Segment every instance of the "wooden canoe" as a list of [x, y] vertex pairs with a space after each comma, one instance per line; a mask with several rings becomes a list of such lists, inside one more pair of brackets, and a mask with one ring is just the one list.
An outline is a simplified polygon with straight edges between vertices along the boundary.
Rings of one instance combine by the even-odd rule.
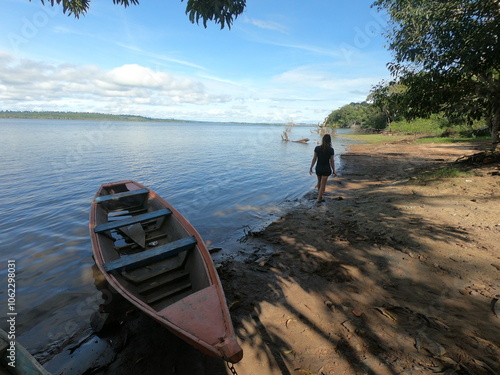
[[0, 329], [0, 374], [27, 375], [50, 375], [38, 361], [14, 338], [10, 338], [6, 332]]
[[91, 206], [89, 227], [95, 263], [111, 286], [139, 309], [157, 321], [173, 333], [206, 354], [234, 363], [241, 360], [243, 353], [236, 339], [229, 312], [222, 287], [208, 250], [198, 232], [176, 209], [150, 189], [136, 182], [129, 180], [102, 185], [96, 194]]

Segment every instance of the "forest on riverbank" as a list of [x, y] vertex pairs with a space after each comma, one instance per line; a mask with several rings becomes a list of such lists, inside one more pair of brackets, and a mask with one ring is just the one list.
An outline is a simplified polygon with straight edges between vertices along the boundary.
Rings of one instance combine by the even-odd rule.
[[375, 104], [369, 102], [370, 98], [367, 101], [347, 104], [332, 112], [324, 119], [323, 126], [331, 128], [348, 128], [371, 132], [383, 132], [396, 133], [408, 135], [423, 135], [439, 137], [458, 137], [462, 138], [481, 137], [491, 137], [488, 127], [485, 120], [477, 120], [472, 122], [468, 122], [464, 119], [451, 119], [443, 114], [434, 114], [426, 118], [405, 119], [403, 115], [394, 116], [390, 122], [385, 113]]
[[162, 119], [133, 115], [119, 115], [88, 112], [76, 112], [54, 111], [10, 111], [0, 111], [0, 118], [34, 119], [49, 119], [72, 120], [84, 120], [107, 121], [140, 121], [171, 122], [175, 121], [180, 123], [184, 120], [168, 119]]

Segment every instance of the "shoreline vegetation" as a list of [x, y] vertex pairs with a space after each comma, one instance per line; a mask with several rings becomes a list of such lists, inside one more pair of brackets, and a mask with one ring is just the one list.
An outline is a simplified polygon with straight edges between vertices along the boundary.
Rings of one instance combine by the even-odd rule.
[[486, 143], [492, 138], [488, 136], [460, 137], [445, 137], [416, 133], [412, 134], [404, 133], [370, 133], [368, 134], [342, 134], [342, 137], [344, 137], [357, 140], [367, 144], [374, 144], [388, 142], [399, 142], [420, 144], [429, 143]]
[[66, 120], [79, 120], [102, 121], [129, 121], [160, 122], [190, 122], [190, 121], [171, 119], [161, 119], [135, 115], [120, 115], [86, 112], [38, 111], [0, 111], [0, 118], [17, 119], [43, 119]]
[[[155, 118], [136, 115], [121, 115], [100, 113], [88, 112], [75, 112], [53, 111], [11, 111], [5, 110], [0, 112], [0, 119], [28, 119], [51, 120], [74, 120], [97, 121], [147, 122], [164, 122], [193, 123], [211, 123], [215, 121], [186, 120], [173, 118], [169, 119]], [[242, 124], [258, 124], [256, 123], [232, 121], [222, 121], [217, 123]], [[264, 123], [258, 123], [260, 125], [288, 125], [290, 124], [278, 123]], [[315, 124], [301, 123], [297, 123], [292, 126], [315, 126]]]

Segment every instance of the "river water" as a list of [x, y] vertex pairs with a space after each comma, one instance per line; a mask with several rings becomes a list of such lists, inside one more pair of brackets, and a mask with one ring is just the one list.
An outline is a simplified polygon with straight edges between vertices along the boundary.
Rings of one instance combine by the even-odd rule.
[[[247, 124], [131, 122], [0, 119], [0, 244], [0, 310], [6, 318], [9, 308], [15, 308], [15, 336], [30, 352], [50, 354], [70, 338], [89, 329], [89, 316], [97, 309], [101, 296], [94, 284], [93, 262], [88, 229], [88, 217], [91, 200], [101, 184], [126, 179], [136, 180], [154, 190], [177, 208], [197, 229], [209, 246], [223, 247], [222, 253], [231, 254], [231, 242], [244, 235], [244, 230], [260, 227], [273, 220], [315, 185], [316, 178], [308, 173], [314, 147], [320, 139], [314, 127], [294, 126], [289, 135], [290, 139], [311, 138], [309, 143], [282, 142], [281, 135], [286, 127], [278, 125]], [[8, 305], [8, 264], [15, 263], [15, 304]], [[337, 156], [351, 142], [340, 133], [333, 140]], [[5, 330], [10, 329], [7, 319], [2, 319], [0, 325]]]

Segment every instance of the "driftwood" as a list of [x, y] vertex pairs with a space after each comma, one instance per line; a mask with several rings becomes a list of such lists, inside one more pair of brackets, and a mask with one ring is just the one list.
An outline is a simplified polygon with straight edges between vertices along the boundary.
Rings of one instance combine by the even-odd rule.
[[298, 143], [307, 143], [309, 140], [309, 138], [304, 138], [297, 140], [290, 140], [288, 136], [288, 135], [291, 131], [293, 126], [293, 124], [289, 124], [283, 132], [281, 136], [282, 140], [283, 141], [288, 142], [290, 141]]
[[303, 138], [298, 140], [290, 140], [286, 131], [282, 133], [282, 141], [289, 142], [289, 141], [299, 143], [306, 143], [311, 139], [307, 138]]

